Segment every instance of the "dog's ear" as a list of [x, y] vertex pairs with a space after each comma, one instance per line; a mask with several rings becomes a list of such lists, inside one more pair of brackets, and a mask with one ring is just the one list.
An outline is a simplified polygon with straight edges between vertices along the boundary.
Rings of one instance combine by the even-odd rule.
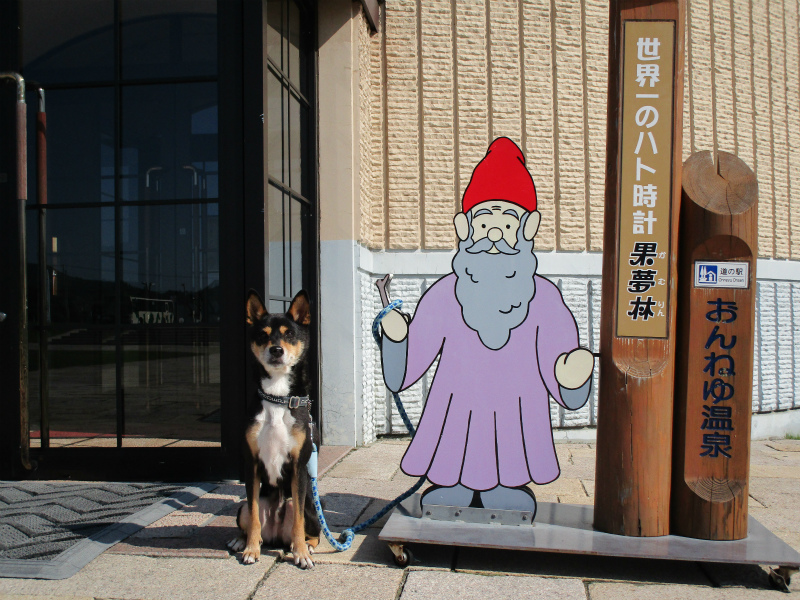
[[248, 294], [246, 306], [246, 319], [248, 324], [252, 325], [259, 321], [264, 315], [269, 314], [263, 303], [260, 296], [255, 290], [251, 289]]
[[302, 289], [294, 298], [287, 313], [287, 315], [297, 323], [305, 326], [309, 325], [311, 320], [310, 313], [310, 305], [307, 293]]

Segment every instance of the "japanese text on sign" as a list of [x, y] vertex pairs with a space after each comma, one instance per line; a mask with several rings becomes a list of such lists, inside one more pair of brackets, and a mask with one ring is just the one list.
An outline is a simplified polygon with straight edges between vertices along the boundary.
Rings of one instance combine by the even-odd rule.
[[735, 391], [732, 378], [735, 374], [735, 363], [730, 351], [737, 343], [737, 335], [725, 334], [724, 326], [736, 320], [738, 307], [735, 301], [726, 301], [719, 298], [707, 303], [711, 308], [706, 314], [706, 320], [714, 324], [706, 343], [705, 350], [710, 351], [709, 355], [704, 357], [705, 361], [703, 372], [706, 378], [703, 383], [702, 440], [699, 453], [701, 457], [718, 458], [722, 457], [731, 458], [732, 448], [730, 432], [734, 431], [733, 420], [732, 399]]
[[673, 71], [675, 24], [671, 21], [626, 21], [624, 26], [623, 49], [621, 160], [619, 212], [619, 255], [618, 274], [617, 335], [621, 337], [666, 338], [668, 326], [670, 228], [672, 192], [673, 126]]

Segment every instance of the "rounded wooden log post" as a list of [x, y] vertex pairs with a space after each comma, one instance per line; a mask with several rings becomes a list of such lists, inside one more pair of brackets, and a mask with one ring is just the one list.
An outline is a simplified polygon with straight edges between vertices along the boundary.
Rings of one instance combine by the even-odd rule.
[[[685, 0], [611, 0], [609, 24], [609, 86], [602, 301], [600, 335], [600, 363], [594, 517], [595, 529], [624, 536], [660, 536], [669, 534], [669, 500], [671, 487], [674, 363], [678, 213], [681, 182]], [[657, 64], [659, 78], [648, 80], [646, 74], [655, 72]]]
[[757, 183], [753, 171], [737, 157], [726, 152], [718, 152], [716, 164], [711, 152], [694, 153], [684, 164], [679, 251], [679, 294], [671, 514], [671, 533], [688, 537], [715, 540], [734, 540], [747, 537], [749, 461], [753, 367], [757, 241]]

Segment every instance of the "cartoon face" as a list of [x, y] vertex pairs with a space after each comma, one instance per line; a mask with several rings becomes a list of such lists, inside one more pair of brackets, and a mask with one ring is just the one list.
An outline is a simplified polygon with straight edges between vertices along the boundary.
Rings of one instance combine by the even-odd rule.
[[[470, 210], [472, 233], [471, 239], [473, 244], [485, 238], [491, 242], [491, 248], [485, 251], [491, 254], [496, 254], [500, 252], [513, 253], [519, 239], [520, 225], [525, 220], [525, 224], [521, 233], [523, 238], [528, 241], [532, 241], [537, 232], [541, 217], [540, 213], [535, 210], [529, 213], [523, 208], [516, 204], [502, 200], [489, 200], [477, 204]], [[467, 240], [470, 236], [470, 219], [465, 213], [458, 213], [454, 219], [454, 223], [457, 235], [462, 242]]]
[[[506, 201], [494, 200], [478, 204], [472, 209], [473, 243], [487, 236], [495, 244], [502, 239], [512, 248], [516, 246], [520, 219], [524, 211], [521, 207]], [[494, 246], [487, 252], [492, 253], [499, 253], [498, 249]]]

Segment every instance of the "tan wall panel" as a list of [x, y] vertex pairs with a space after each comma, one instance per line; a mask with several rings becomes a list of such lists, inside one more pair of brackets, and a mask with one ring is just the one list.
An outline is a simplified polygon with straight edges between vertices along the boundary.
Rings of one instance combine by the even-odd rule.
[[755, 168], [754, 131], [754, 114], [752, 74], [752, 46], [751, 23], [750, 0], [733, 0], [733, 33], [734, 55], [733, 66], [735, 81], [734, 92], [736, 116], [735, 132], [736, 146], [735, 152], [750, 168]]
[[370, 35], [369, 26], [360, 12], [359, 33], [359, 67], [361, 72], [359, 93], [360, 119], [359, 127], [360, 171], [360, 204], [361, 210], [360, 233], [362, 243], [369, 248], [380, 249], [385, 248], [385, 219], [383, 191], [383, 154], [382, 133], [383, 129], [381, 81], [381, 38], [376, 35]]
[[489, 8], [488, 20], [490, 24], [489, 34], [491, 63], [491, 126], [490, 136], [492, 140], [502, 136], [509, 137], [517, 144], [521, 145], [522, 123], [522, 114], [521, 77], [519, 60], [520, 54], [519, 6], [515, 0], [494, 0], [487, 4]]
[[763, 256], [774, 256], [774, 197], [773, 178], [771, 110], [772, 97], [770, 76], [769, 11], [768, 0], [753, 0], [752, 20], [753, 40], [755, 127], [755, 155], [754, 168], [759, 184], [759, 254]]
[[489, 142], [487, 49], [486, 44], [486, 17], [484, 0], [456, 1], [457, 59], [456, 63], [458, 84], [457, 95], [458, 108], [457, 123], [458, 128], [459, 202], [470, 180], [474, 168], [485, 155]]
[[731, 0], [714, 0], [711, 6], [712, 10], [713, 75], [715, 118], [716, 149], [735, 153], [735, 133], [736, 125], [735, 104], [733, 100], [733, 62], [731, 8]]
[[524, 91], [526, 102], [524, 108], [526, 142], [523, 148], [527, 164], [535, 183], [538, 201], [537, 208], [542, 215], [541, 224], [536, 237], [535, 248], [551, 251], [556, 246], [555, 187], [555, 135], [553, 91], [553, 59], [550, 0], [525, 0], [522, 7], [523, 15], [523, 41], [525, 50], [524, 61], [525, 68]]
[[787, 124], [789, 157], [789, 189], [788, 196], [790, 203], [788, 219], [790, 228], [789, 232], [790, 240], [790, 257], [794, 259], [800, 258], [800, 158], [800, 91], [800, 13], [797, 0], [790, 0], [784, 3], [785, 8], [786, 38]]
[[585, 120], [583, 99], [585, 92], [582, 64], [583, 40], [581, 2], [559, 2], [556, 8], [555, 21], [556, 42], [555, 63], [556, 68], [557, 124], [558, 187], [556, 194], [558, 227], [557, 232], [558, 249], [574, 251], [585, 250], [587, 234], [586, 187]]
[[774, 257], [779, 258], [788, 258], [790, 254], [789, 233], [788, 146], [786, 90], [786, 49], [785, 45], [784, 0], [769, 0], [769, 21], [772, 100], [771, 105], [773, 164], [774, 181], [773, 185], [775, 226], [774, 233]]
[[419, 115], [418, 92], [420, 86], [417, 55], [417, 17], [415, 0], [393, 0], [386, 3], [387, 17], [386, 37], [388, 121], [387, 125], [388, 141], [388, 218], [389, 232], [388, 247], [395, 249], [418, 249], [421, 243], [419, 145]]
[[691, 42], [689, 34], [691, 23], [691, 10], [687, 9], [687, 21], [684, 29], [685, 35], [684, 44], [685, 52], [684, 69], [685, 67], [684, 80], [683, 126], [683, 145], [682, 160], [685, 161], [692, 153], [692, 122], [691, 118], [692, 112], [692, 82], [689, 73], [689, 62], [688, 55], [690, 51]]
[[714, 127], [715, 121], [713, 104], [712, 53], [710, 26], [710, 0], [692, 0], [689, 4], [689, 28], [690, 42], [688, 48], [687, 65], [688, 63], [687, 75], [691, 82], [692, 104], [691, 120], [692, 152], [707, 150], [714, 151]]
[[606, 165], [605, 155], [607, 128], [608, 45], [608, 27], [609, 5], [607, 0], [585, 0], [585, 65], [587, 110], [586, 115], [588, 133], [589, 193], [589, 238], [588, 251], [602, 251], [603, 246], [605, 177]]
[[457, 205], [455, 188], [454, 101], [452, 24], [451, 0], [426, 0], [422, 5], [421, 18], [422, 40], [422, 99], [423, 107], [422, 132], [424, 152], [423, 174], [424, 178], [424, 247], [430, 249], [452, 249], [455, 244], [453, 220]]

